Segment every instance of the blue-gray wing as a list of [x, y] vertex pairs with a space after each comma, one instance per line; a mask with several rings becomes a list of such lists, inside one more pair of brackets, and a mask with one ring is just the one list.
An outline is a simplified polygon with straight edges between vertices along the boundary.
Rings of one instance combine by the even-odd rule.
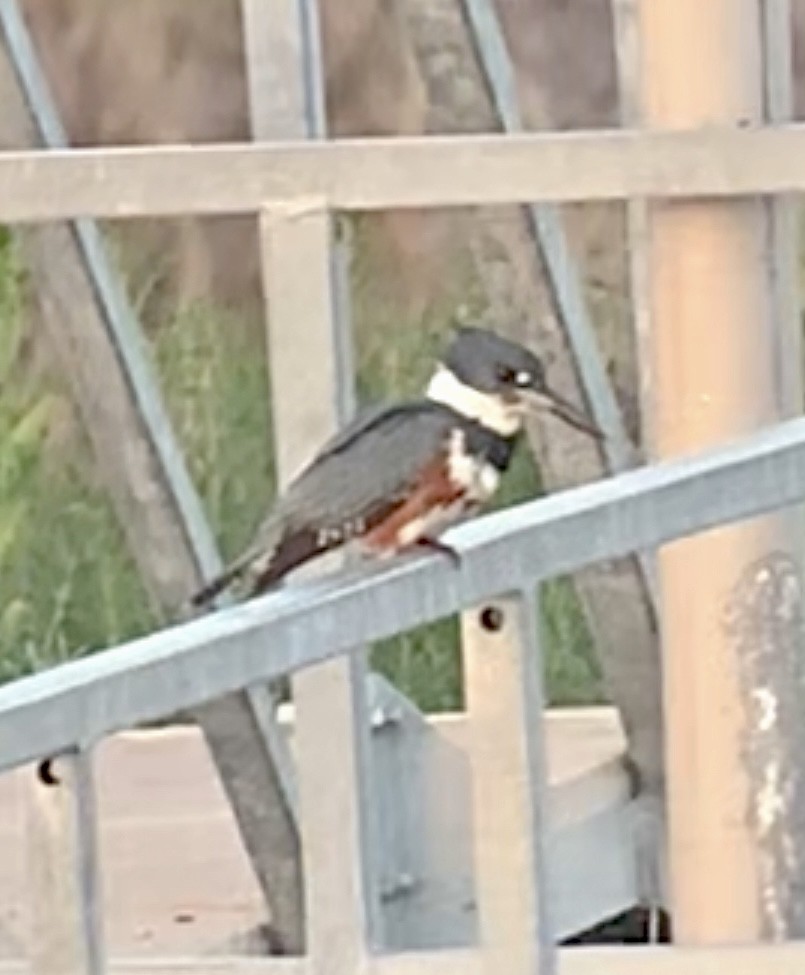
[[272, 586], [289, 571], [371, 527], [402, 502], [424, 468], [445, 451], [457, 417], [446, 407], [423, 401], [376, 409], [359, 417], [334, 436], [282, 494], [259, 529], [253, 544], [220, 574], [191, 597], [193, 607], [207, 606], [222, 590], [245, 582], [248, 596]]
[[414, 402], [378, 409], [356, 419], [325, 445], [311, 464], [291, 483], [271, 514], [269, 521], [281, 520], [285, 528], [309, 527], [336, 528], [346, 522], [368, 518], [379, 509], [397, 504], [424, 467], [446, 449], [455, 418], [451, 411], [429, 402]]
[[457, 418], [449, 409], [424, 401], [377, 409], [359, 417], [333, 437], [281, 495], [247, 551], [191, 598], [194, 606], [204, 606], [224, 589], [246, 577], [248, 594], [254, 594], [274, 584], [289, 571], [321, 553], [371, 528], [402, 502], [424, 469], [447, 450], [450, 435]]

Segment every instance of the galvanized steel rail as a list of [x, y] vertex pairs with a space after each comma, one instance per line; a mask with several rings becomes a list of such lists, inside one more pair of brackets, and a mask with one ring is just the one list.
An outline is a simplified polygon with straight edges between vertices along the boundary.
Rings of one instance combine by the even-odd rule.
[[448, 536], [461, 555], [460, 569], [437, 557], [403, 560], [389, 566], [355, 570], [285, 590], [131, 642], [91, 658], [71, 662], [0, 688], [0, 772], [45, 755], [88, 745], [106, 735], [247, 686], [288, 674], [349, 651], [351, 647], [383, 638], [507, 593], [527, 592], [540, 581], [595, 562], [797, 502], [805, 496], [805, 419], [795, 419], [701, 456], [663, 463], [544, 498], [471, 522]]

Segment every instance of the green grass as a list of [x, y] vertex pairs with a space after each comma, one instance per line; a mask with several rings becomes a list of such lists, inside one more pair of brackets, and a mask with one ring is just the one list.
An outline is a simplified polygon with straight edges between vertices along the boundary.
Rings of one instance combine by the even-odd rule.
[[47, 388], [30, 378], [25, 367], [24, 284], [8, 240], [0, 242], [0, 680], [5, 680], [151, 629], [152, 621], [138, 578], [124, 548], [122, 537], [106, 498], [90, 473], [92, 466], [86, 443], [75, 437], [68, 448], [57, 440], [70, 406], [62, 390]]
[[[0, 243], [0, 681], [109, 645], [152, 629], [155, 622], [102, 488], [96, 481], [90, 450], [80, 435], [59, 436], [68, 406], [66, 391], [29, 375], [25, 362], [24, 284], [7, 240]], [[187, 308], [152, 329], [154, 360], [164, 387], [167, 403], [222, 551], [229, 558], [243, 546], [270, 503], [274, 489], [265, 358], [260, 327], [227, 312], [198, 306]], [[372, 294], [371, 273], [359, 261], [354, 276], [359, 399], [364, 403], [395, 395], [412, 395], [420, 389], [449, 324], [450, 309], [460, 303], [476, 312], [477, 296], [466, 286], [402, 328], [382, 295]], [[460, 667], [456, 620], [446, 620], [384, 642], [373, 651], [373, 664], [426, 710], [444, 710], [460, 705]], [[571, 587], [561, 580], [545, 587], [543, 595], [543, 633], [548, 653], [548, 688], [555, 702], [581, 702], [601, 699], [601, 682], [591, 643]], [[539, 480], [528, 451], [523, 447], [505, 481], [498, 504], [508, 504], [539, 492]]]
[[249, 542], [251, 534], [273, 498], [274, 472], [271, 444], [269, 398], [265, 357], [261, 344], [261, 336], [224, 312], [214, 313], [194, 305], [168, 321], [158, 332], [154, 344], [154, 357], [174, 427], [186, 454], [191, 474], [203, 500], [207, 514], [225, 558], [231, 558]]

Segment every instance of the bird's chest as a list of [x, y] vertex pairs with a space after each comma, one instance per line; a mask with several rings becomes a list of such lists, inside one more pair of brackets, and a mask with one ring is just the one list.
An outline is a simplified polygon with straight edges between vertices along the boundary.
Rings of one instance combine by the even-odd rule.
[[476, 508], [491, 498], [497, 489], [500, 479], [500, 471], [483, 455], [468, 451], [463, 431], [457, 431], [451, 438], [446, 460], [445, 475], [439, 489], [433, 491], [424, 510], [403, 527], [402, 541], [428, 534], [435, 534], [458, 521], [471, 510]]
[[364, 546], [371, 550], [396, 550], [410, 546], [425, 537], [433, 537], [477, 508], [495, 493], [500, 479], [501, 471], [492, 461], [487, 452], [468, 449], [466, 433], [457, 428], [449, 437], [445, 451], [422, 471], [409, 496], [363, 539]]
[[397, 540], [398, 545], [405, 546], [424, 536], [434, 536], [459, 521], [471, 511], [489, 499], [496, 491], [500, 478], [500, 472], [485, 457], [468, 452], [460, 439], [456, 437], [451, 440], [443, 479], [439, 484], [439, 488], [426, 493], [427, 500], [411, 518], [400, 525]]
[[497, 490], [500, 479], [500, 472], [485, 452], [470, 449], [464, 431], [456, 430], [450, 438], [447, 456], [447, 472], [450, 483], [462, 493], [466, 503], [472, 505], [482, 504], [491, 498]]

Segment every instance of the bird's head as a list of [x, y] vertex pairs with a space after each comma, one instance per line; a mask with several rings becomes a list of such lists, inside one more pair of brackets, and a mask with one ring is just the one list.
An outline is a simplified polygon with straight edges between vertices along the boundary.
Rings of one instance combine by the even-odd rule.
[[540, 410], [550, 412], [572, 426], [599, 439], [604, 435], [573, 406], [551, 389], [547, 382], [543, 362], [526, 348], [487, 330], [474, 327], [463, 327], [457, 330], [428, 386], [427, 397], [444, 404], [506, 437], [513, 436], [521, 430], [526, 414]]

